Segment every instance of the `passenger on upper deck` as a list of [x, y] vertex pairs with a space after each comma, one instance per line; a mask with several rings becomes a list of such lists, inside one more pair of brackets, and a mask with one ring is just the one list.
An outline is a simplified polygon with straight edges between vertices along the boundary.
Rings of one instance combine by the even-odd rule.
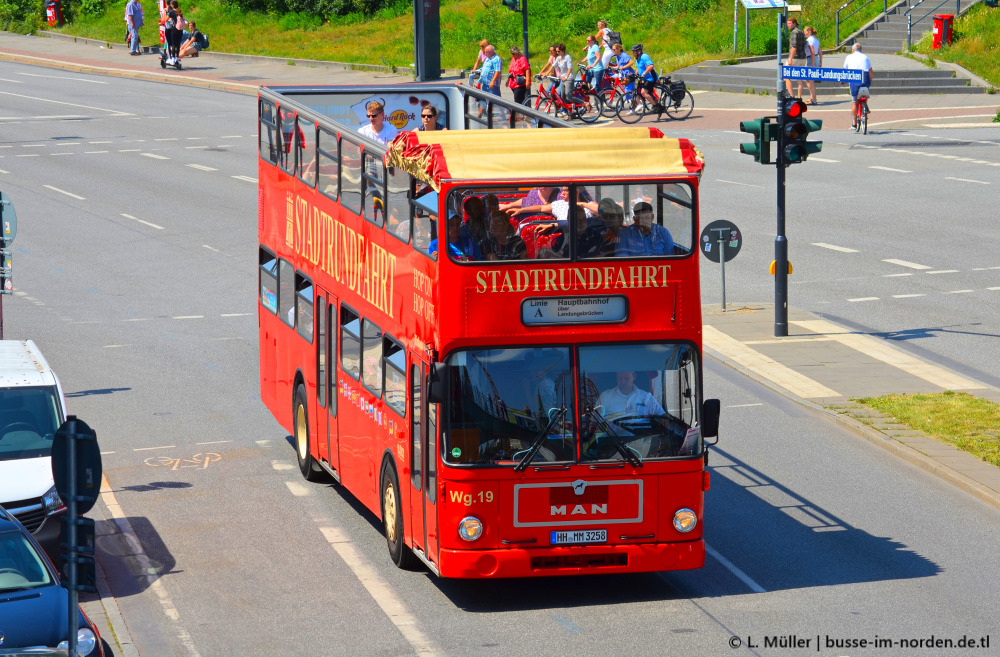
[[[449, 216], [447, 224], [448, 242], [447, 246], [448, 252], [453, 259], [461, 261], [476, 260], [480, 259], [477, 254], [473, 254], [471, 250], [465, 250], [461, 234], [462, 222], [461, 217], [455, 214]], [[432, 257], [437, 258], [439, 241], [436, 237], [429, 244], [427, 250]]]
[[634, 223], [623, 230], [619, 236], [618, 256], [670, 255], [674, 254], [674, 241], [668, 229], [661, 225], [653, 223], [654, 213], [652, 206], [644, 201], [635, 205], [633, 211]]
[[509, 214], [507, 215], [514, 216], [522, 207], [527, 208], [533, 206], [540, 206], [549, 203], [553, 194], [555, 188], [551, 187], [540, 187], [529, 190], [526, 196], [509, 203], [500, 203], [499, 208]]
[[[565, 186], [560, 189], [558, 198], [550, 203], [522, 207], [514, 212], [512, 216], [527, 214], [552, 214], [560, 224], [560, 228], [565, 230], [568, 226], [569, 202], [569, 187]], [[587, 218], [597, 216], [598, 204], [589, 199], [583, 197], [582, 189], [578, 189], [577, 206], [583, 209]]]
[[463, 207], [466, 218], [465, 222], [460, 229], [460, 245], [464, 253], [476, 260], [483, 260], [483, 251], [482, 247], [488, 238], [487, 213], [483, 199], [477, 196], [469, 196], [463, 203]]
[[381, 102], [373, 100], [367, 104], [366, 108], [367, 112], [367, 117], [370, 121], [370, 125], [364, 126], [359, 129], [359, 133], [369, 138], [380, 142], [384, 144], [388, 144], [398, 135], [398, 130], [390, 123], [385, 123], [384, 107]]
[[498, 211], [491, 214], [490, 232], [482, 249], [485, 260], [516, 260], [526, 258], [526, 247], [522, 238], [517, 235], [513, 226], [505, 213]]
[[620, 205], [611, 198], [606, 197], [600, 201], [598, 208], [598, 215], [605, 226], [604, 237], [600, 255], [604, 257], [614, 257], [620, 249], [619, 244], [619, 236], [624, 226], [624, 211]]

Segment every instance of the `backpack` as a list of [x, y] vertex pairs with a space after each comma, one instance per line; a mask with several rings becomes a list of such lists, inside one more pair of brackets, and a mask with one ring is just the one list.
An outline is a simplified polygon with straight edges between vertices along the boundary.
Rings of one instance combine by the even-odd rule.
[[199, 43], [199, 44], [204, 51], [209, 48], [209, 38], [207, 34], [203, 32], [200, 32], [202, 38]]
[[605, 34], [608, 42], [609, 47], [616, 45], [622, 45], [622, 41], [620, 32], [614, 31], [609, 30], [611, 29], [607, 29]]

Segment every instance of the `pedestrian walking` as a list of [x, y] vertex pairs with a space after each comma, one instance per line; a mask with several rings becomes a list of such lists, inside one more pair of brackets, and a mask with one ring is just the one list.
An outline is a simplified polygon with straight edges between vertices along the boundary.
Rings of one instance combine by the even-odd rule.
[[479, 53], [477, 54], [477, 58], [470, 72], [469, 79], [469, 85], [471, 86], [474, 84], [475, 74], [478, 69], [484, 64], [487, 58], [485, 54], [485, 48], [490, 45], [489, 40], [484, 39], [479, 42]]
[[531, 79], [531, 73], [530, 64], [517, 45], [510, 48], [511, 59], [509, 63], [507, 85], [513, 92], [515, 103], [522, 104], [527, 95], [529, 82]]
[[[787, 21], [787, 26], [789, 30], [789, 53], [787, 65], [801, 67], [806, 66], [806, 38], [804, 33], [798, 26], [798, 19], [789, 17]], [[796, 97], [802, 98], [803, 84], [803, 80], [799, 77], [797, 88], [798, 92]], [[787, 94], [792, 95], [792, 81], [787, 78], [786, 83]]]
[[[813, 26], [806, 26], [803, 31], [806, 37], [807, 66], [818, 68], [822, 68], [822, 61], [823, 57], [820, 42], [816, 31]], [[816, 81], [809, 79], [807, 84], [810, 95], [809, 104], [814, 105], [817, 103], [816, 96]]]
[[502, 68], [502, 60], [496, 53], [494, 46], [488, 44], [483, 51], [487, 58], [480, 71], [480, 77], [479, 81], [480, 89], [493, 95], [500, 96], [500, 79]]
[[136, 56], [141, 54], [139, 46], [140, 44], [139, 29], [144, 26], [144, 12], [141, 3], [137, 0], [129, 0], [126, 6], [125, 13], [125, 23], [126, 21], [129, 37], [130, 55]]

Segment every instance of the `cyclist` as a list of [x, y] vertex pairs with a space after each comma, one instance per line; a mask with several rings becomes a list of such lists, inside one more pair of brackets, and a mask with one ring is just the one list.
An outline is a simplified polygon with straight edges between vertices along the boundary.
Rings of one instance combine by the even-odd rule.
[[[635, 64], [632, 58], [625, 52], [621, 44], [613, 44], [612, 49], [614, 54], [609, 64], [609, 69], [616, 72], [619, 78], [624, 82], [623, 90], [627, 97], [631, 97], [635, 90], [635, 84], [634, 80], [635, 70]], [[634, 109], [629, 111], [634, 113]]]
[[639, 78], [639, 87], [641, 95], [648, 100], [654, 111], [661, 112], [662, 108], [653, 94], [654, 86], [657, 79], [657, 74], [653, 62], [648, 54], [643, 53], [643, 44], [638, 43], [632, 46], [631, 50], [636, 63], [636, 68]]
[[852, 53], [846, 57], [843, 68], [863, 71], [863, 77], [862, 81], [857, 83], [853, 82], [850, 83], [850, 89], [852, 100], [852, 128], [857, 128], [858, 122], [858, 92], [861, 87], [869, 87], [872, 79], [872, 65], [870, 59], [862, 51], [861, 43], [855, 42], [852, 48]]

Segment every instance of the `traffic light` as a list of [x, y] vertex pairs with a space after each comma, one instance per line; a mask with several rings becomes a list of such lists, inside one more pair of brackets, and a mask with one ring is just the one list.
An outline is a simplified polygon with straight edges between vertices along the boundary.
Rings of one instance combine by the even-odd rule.
[[780, 136], [780, 144], [783, 154], [783, 159], [785, 166], [805, 161], [809, 155], [820, 152], [822, 148], [822, 142], [808, 142], [807, 137], [812, 132], [818, 132], [822, 127], [822, 120], [808, 120], [803, 117], [808, 107], [800, 98], [789, 98], [784, 101], [782, 105]]
[[770, 142], [777, 140], [777, 125], [771, 123], [768, 118], [762, 118], [751, 121], [740, 122], [740, 131], [754, 134], [754, 143], [741, 143], [739, 152], [753, 155], [756, 162], [764, 164], [772, 164]]
[[516, 12], [520, 12], [520, 0], [501, 0], [503, 5], [512, 11]]

